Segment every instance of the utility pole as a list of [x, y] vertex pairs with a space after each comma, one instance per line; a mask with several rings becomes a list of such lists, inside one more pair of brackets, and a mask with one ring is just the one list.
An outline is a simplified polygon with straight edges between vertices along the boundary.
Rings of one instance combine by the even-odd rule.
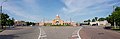
[[3, 9], [2, 5], [6, 2], [7, 2], [7, 0], [3, 0], [3, 1], [0, 6], [0, 13], [2, 13], [2, 7]]
[[45, 18], [43, 18], [43, 23], [45, 26]]
[[0, 13], [2, 13], [2, 6], [0, 6]]
[[[115, 10], [116, 6], [113, 6], [113, 12], [115, 12]], [[116, 23], [114, 18], [114, 26], [116, 29]]]
[[72, 23], [72, 21], [70, 17], [70, 26]]
[[[3, 1], [0, 5], [0, 14], [3, 13], [2, 10], [3, 6], [2, 8], [3, 3], [7, 2], [7, 0], [3, 0]], [[1, 28], [3, 29], [4, 28], [3, 25], [0, 24], [0, 26], [3, 26]], [[0, 18], [1, 20], [1, 15]]]

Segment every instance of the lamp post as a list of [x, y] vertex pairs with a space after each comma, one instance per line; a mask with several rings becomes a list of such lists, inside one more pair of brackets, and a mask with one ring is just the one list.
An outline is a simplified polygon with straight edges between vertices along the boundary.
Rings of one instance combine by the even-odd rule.
[[[3, 2], [1, 2], [0, 7], [0, 15], [2, 12], [2, 7], [3, 3], [7, 1], [8, 0], [3, 0]], [[3, 29], [3, 25], [1, 28]], [[1, 20], [1, 15], [0, 18]], [[1, 27], [1, 23], [0, 25]]]
[[2, 5], [8, 0], [3, 0], [3, 1], [0, 6], [1, 10], [0, 8], [0, 13], [2, 13]]
[[[116, 30], [116, 24], [115, 19], [113, 19], [114, 21], [114, 26]], [[115, 10], [116, 6], [114, 4], [113, 8], [113, 12], [115, 12]]]

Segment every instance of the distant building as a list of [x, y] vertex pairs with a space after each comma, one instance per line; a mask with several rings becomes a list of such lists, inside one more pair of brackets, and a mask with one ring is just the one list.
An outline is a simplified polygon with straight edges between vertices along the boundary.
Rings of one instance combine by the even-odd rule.
[[65, 21], [62, 20], [59, 15], [56, 15], [56, 18], [50, 21], [39, 22], [39, 26], [45, 26], [58, 25], [62, 25], [65, 26], [63, 25], [69, 26], [67, 25], [72, 26], [76, 26], [76, 23], [75, 22]]
[[56, 17], [53, 21], [52, 19], [52, 25], [63, 25], [64, 23], [64, 21], [60, 19], [59, 15], [56, 15]]
[[39, 23], [35, 23], [35, 26], [39, 26]]
[[14, 23], [15, 26], [26, 26], [27, 25], [25, 21], [21, 21], [15, 20]]
[[90, 22], [90, 25], [94, 25], [95, 24], [99, 26], [101, 25], [102, 26], [110, 26], [110, 23], [107, 22], [107, 20], [103, 20], [105, 21], [102, 21]]
[[39, 26], [44, 26], [45, 23], [43, 22], [39, 22]]

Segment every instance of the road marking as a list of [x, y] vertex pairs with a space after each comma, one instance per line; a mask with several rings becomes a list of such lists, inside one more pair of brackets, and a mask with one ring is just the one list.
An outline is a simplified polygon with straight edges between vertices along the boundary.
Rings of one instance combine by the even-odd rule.
[[77, 34], [79, 38], [77, 39], [81, 39], [79, 32], [82, 28], [82, 27], [78, 30]]
[[39, 35], [38, 39], [42, 38], [41, 37], [41, 28], [39, 27], [40, 32]]
[[39, 35], [38, 39], [48, 39], [46, 38], [47, 36], [45, 32], [42, 28], [39, 27], [40, 32]]
[[82, 27], [78, 28], [80, 29], [74, 31], [72, 34], [72, 39], [81, 39], [80, 34], [79, 36], [79, 31], [80, 31]]

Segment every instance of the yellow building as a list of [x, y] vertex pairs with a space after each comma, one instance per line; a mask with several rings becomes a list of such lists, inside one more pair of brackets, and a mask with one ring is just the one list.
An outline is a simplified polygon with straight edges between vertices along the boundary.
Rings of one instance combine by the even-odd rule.
[[76, 26], [76, 23], [72, 21], [71, 22], [69, 21], [63, 21], [60, 17], [59, 15], [56, 15], [55, 19], [54, 19], [50, 21], [39, 22], [39, 26], [52, 26], [56, 25], [65, 26]]
[[61, 20], [59, 15], [56, 15], [56, 17], [53, 21], [52, 19], [52, 25], [63, 25], [65, 23], [63, 22], [65, 21]]

